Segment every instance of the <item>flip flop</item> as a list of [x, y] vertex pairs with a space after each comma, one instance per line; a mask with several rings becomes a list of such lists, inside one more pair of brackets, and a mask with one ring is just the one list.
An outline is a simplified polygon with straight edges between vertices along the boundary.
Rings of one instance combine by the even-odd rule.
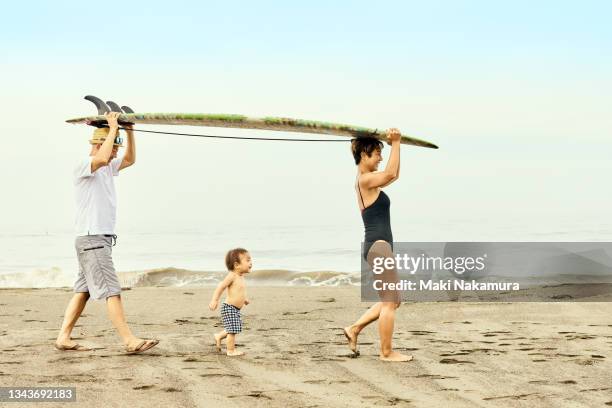
[[143, 340], [135, 347], [131, 348], [128, 346], [126, 346], [126, 350], [127, 354], [136, 354], [141, 353], [150, 349], [159, 344], [159, 340]]
[[58, 350], [63, 351], [92, 351], [93, 349], [83, 346], [77, 343], [75, 345], [71, 346], [62, 345], [55, 343], [54, 347]]

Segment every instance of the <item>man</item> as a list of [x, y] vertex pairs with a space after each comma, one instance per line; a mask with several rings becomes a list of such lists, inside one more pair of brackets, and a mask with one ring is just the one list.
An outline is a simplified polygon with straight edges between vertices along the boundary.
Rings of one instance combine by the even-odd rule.
[[118, 175], [120, 171], [135, 163], [135, 142], [131, 125], [124, 125], [128, 137], [126, 152], [117, 158], [117, 153], [122, 144], [122, 139], [118, 136], [119, 132], [118, 118], [120, 113], [110, 112], [105, 115], [109, 127], [96, 129], [90, 142], [91, 148], [89, 156], [80, 161], [74, 172], [75, 195], [77, 208], [75, 245], [79, 264], [79, 273], [74, 286], [74, 294], [67, 307], [61, 329], [54, 346], [59, 350], [68, 351], [87, 351], [92, 350], [71, 340], [71, 333], [89, 298], [106, 301], [109, 317], [122, 340], [128, 353], [140, 353], [157, 345], [160, 341], [141, 339], [133, 335], [126, 321], [120, 296], [121, 288], [112, 260], [112, 246], [117, 242], [114, 232], [116, 217], [116, 196], [113, 177]]

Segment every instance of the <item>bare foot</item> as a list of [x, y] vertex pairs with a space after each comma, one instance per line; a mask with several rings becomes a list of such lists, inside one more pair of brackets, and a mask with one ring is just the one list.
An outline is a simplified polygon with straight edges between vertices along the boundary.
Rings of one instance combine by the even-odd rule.
[[226, 354], [228, 355], [226, 356], [240, 356], [244, 355], [244, 352], [236, 350], [230, 351], [228, 350]]
[[220, 352], [221, 352], [221, 343], [222, 339], [220, 335], [219, 337], [219, 334], [215, 334], [214, 337], [217, 351]]
[[413, 357], [412, 355], [407, 355], [392, 351], [389, 355], [385, 357], [384, 355], [380, 354], [380, 357], [379, 357], [381, 361], [398, 362], [405, 362], [410, 361], [414, 358]]
[[357, 335], [350, 326], [343, 329], [344, 334], [347, 339], [349, 343], [349, 347], [354, 354], [358, 354], [357, 347]]

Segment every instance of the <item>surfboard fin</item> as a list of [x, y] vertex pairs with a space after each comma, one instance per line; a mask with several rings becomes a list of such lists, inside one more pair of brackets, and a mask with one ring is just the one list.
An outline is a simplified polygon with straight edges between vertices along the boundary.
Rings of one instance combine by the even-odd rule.
[[112, 112], [118, 112], [122, 113], [122, 111], [118, 104], [112, 101], [106, 101], [107, 106], [109, 106]]
[[[133, 114], [134, 112], [130, 107], [126, 106], [121, 106], [121, 108], [119, 108], [119, 106], [113, 102], [111, 101], [107, 101], [108, 105], [113, 107], [113, 110], [118, 109], [116, 110], [125, 114]], [[124, 123], [134, 125], [134, 123], [130, 121], [127, 121]]]
[[96, 107], [98, 112], [98, 115], [103, 115], [106, 113], [111, 111], [111, 110], [101, 99], [96, 97], [92, 95], [88, 95], [83, 98], [95, 104]]
[[[126, 113], [127, 114], [133, 113], [135, 112], [128, 107], [127, 106], [119, 107], [119, 105], [112, 101], [107, 101], [106, 103], [111, 109], [114, 112]], [[128, 121], [122, 122], [126, 124], [132, 124], [133, 126], [133, 123]]]

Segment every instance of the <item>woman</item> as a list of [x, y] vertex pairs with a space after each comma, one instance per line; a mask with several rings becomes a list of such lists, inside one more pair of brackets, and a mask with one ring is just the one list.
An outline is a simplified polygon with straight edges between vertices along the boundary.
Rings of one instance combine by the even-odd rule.
[[[358, 173], [355, 187], [365, 229], [365, 236], [363, 250], [363, 256], [372, 268], [374, 258], [381, 257], [393, 257], [393, 240], [390, 222], [390, 199], [381, 189], [398, 179], [400, 167], [400, 132], [396, 129], [389, 129], [387, 133], [388, 143], [391, 147], [391, 153], [388, 163], [383, 171], [378, 171], [378, 165], [382, 161], [381, 152], [383, 145], [377, 138], [357, 138], [352, 141], [352, 152], [358, 169]], [[399, 307], [401, 299], [397, 291], [379, 291], [380, 301], [371, 307], [352, 325], [345, 328], [344, 333], [348, 340], [350, 349], [357, 355], [357, 338], [359, 334], [366, 326], [379, 319], [379, 334], [381, 343], [380, 360], [402, 362], [411, 360], [412, 356], [399, 353], [392, 350], [392, 339], [395, 317], [395, 310]], [[386, 269], [379, 277], [389, 283], [397, 280], [396, 268]]]

